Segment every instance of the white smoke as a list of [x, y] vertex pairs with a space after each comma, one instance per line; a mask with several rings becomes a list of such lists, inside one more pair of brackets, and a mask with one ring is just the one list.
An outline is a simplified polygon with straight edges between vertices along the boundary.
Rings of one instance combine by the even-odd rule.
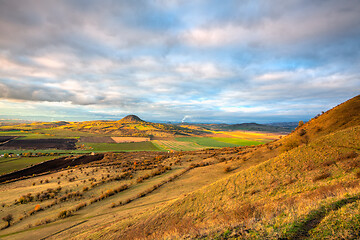
[[188, 115], [184, 116], [184, 117], [181, 122], [184, 123], [185, 120], [191, 117]]

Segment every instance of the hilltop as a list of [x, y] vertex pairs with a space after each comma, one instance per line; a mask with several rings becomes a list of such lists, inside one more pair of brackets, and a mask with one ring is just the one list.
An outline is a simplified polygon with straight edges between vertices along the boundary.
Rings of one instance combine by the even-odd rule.
[[142, 123], [146, 121], [144, 121], [137, 116], [135, 115], [127, 115], [127, 116], [123, 118], [118, 122], [125, 123]]

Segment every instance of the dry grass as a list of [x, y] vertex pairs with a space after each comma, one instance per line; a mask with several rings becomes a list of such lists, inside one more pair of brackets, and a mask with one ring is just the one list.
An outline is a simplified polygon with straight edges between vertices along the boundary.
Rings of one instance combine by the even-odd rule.
[[[260, 239], [279, 236], [287, 229], [292, 229], [292, 224], [311, 213], [311, 211], [321, 207], [325, 200], [330, 203], [343, 198], [347, 195], [360, 192], [358, 181], [354, 175], [347, 174], [340, 165], [330, 164], [324, 170], [324, 162], [331, 161], [340, 161], [337, 156], [344, 154], [351, 149], [360, 147], [354, 144], [354, 139], [358, 139], [360, 135], [360, 128], [352, 128], [321, 139], [310, 144], [283, 154], [269, 161], [239, 173], [199, 191], [190, 194], [154, 212], [144, 214], [143, 218], [131, 223], [131, 227], [122, 223], [115, 224], [102, 232], [111, 236], [125, 239], [137, 237], [142, 238], [158, 238], [176, 232], [177, 236], [190, 233], [197, 237], [199, 233], [204, 234], [219, 225], [233, 226], [241, 222], [248, 230], [247, 237]], [[338, 153], [340, 145], [343, 153]], [[116, 228], [121, 232], [113, 233]], [[189, 226], [188, 219], [192, 219]], [[271, 229], [264, 228], [271, 225]], [[360, 141], [355, 141], [358, 145]]]

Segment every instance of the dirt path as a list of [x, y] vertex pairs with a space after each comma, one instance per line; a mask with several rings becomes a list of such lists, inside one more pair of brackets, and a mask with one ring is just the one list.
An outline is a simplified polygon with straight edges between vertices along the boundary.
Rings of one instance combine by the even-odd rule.
[[291, 230], [292, 234], [288, 237], [283, 239], [293, 240], [309, 238], [307, 237], [311, 236], [309, 234], [310, 230], [314, 229], [330, 211], [335, 211], [346, 205], [354, 202], [358, 200], [360, 200], [360, 195], [355, 196], [339, 200], [329, 205], [320, 207], [320, 208], [309, 213], [305, 220], [296, 224], [294, 228]]

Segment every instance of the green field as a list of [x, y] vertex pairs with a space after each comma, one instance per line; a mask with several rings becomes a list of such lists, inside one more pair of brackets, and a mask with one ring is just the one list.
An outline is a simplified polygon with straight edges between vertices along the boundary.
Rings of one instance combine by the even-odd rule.
[[216, 140], [212, 138], [204, 137], [180, 137], [175, 139], [178, 141], [185, 142], [190, 142], [195, 143], [202, 146], [207, 147], [229, 147], [234, 147], [239, 146], [236, 144], [224, 142], [221, 142]]
[[232, 138], [216, 137], [212, 137], [212, 139], [213, 139], [220, 142], [229, 143], [234, 144], [240, 146], [258, 145], [259, 145], [264, 143], [265, 142], [249, 140], [237, 138]]
[[99, 152], [120, 151], [160, 151], [160, 149], [155, 146], [152, 142], [135, 142], [131, 143], [84, 143], [86, 150], [91, 151]]
[[43, 156], [39, 157], [31, 157], [11, 158], [0, 158], [0, 175], [8, 173], [13, 171], [22, 169], [30, 166], [34, 164], [38, 164], [38, 163], [56, 158], [55, 156]]

